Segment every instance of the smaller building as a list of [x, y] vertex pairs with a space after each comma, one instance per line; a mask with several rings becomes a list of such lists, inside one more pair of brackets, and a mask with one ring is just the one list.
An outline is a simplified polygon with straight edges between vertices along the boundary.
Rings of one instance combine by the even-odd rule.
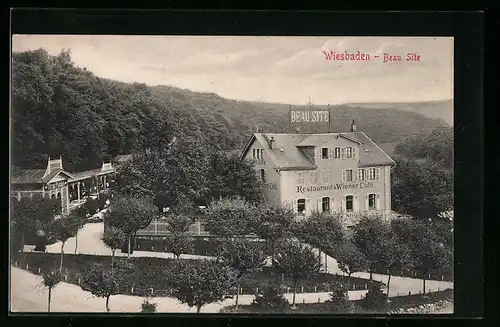
[[62, 213], [64, 214], [84, 203], [86, 198], [90, 196], [97, 196], [101, 191], [106, 191], [109, 186], [110, 179], [116, 170], [110, 162], [103, 162], [101, 168], [86, 171], [70, 173], [63, 168], [62, 156], [58, 159], [49, 159], [45, 169], [12, 169], [10, 181], [11, 191], [11, 197], [19, 200], [24, 197], [32, 197], [34, 194], [61, 200]]

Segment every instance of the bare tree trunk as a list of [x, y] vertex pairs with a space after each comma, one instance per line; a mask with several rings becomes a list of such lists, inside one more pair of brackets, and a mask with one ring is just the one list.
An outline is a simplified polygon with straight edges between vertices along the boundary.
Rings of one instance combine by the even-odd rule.
[[240, 281], [238, 278], [237, 285], [237, 291], [236, 295], [235, 308], [237, 311], [238, 307], [239, 296], [240, 288]]
[[370, 281], [374, 280], [373, 279], [372, 272], [371, 267], [369, 272], [370, 274]]
[[350, 279], [352, 274], [353, 273], [349, 271], [348, 275], [347, 286], [348, 292], [350, 289]]
[[129, 234], [128, 237], [128, 249], [127, 258], [130, 259], [131, 245], [131, 234]]
[[111, 270], [113, 273], [114, 263], [114, 258], [116, 249], [114, 249], [112, 250], [111, 265]]
[[24, 231], [21, 231], [21, 253], [25, 252], [24, 251], [25, 240], [25, 236]]
[[389, 271], [387, 285], [387, 298], [389, 298], [390, 284], [391, 277], [391, 273], [389, 269]]
[[62, 242], [61, 249], [60, 267], [60, 273], [62, 273], [63, 265], [64, 249], [63, 251], [65, 243], [66, 242]]
[[50, 312], [51, 302], [51, 294], [52, 288], [49, 288], [48, 295], [48, 312]]
[[109, 294], [106, 298], [106, 308], [107, 312], [110, 312], [109, 305], [109, 300], [110, 296]]
[[74, 253], [75, 255], [77, 254], [78, 242], [78, 230], [75, 236], [75, 249]]
[[423, 273], [423, 294], [427, 293], [426, 292], [426, 280], [425, 273]]
[[200, 313], [201, 307], [202, 306], [197, 306], [197, 313]]
[[296, 285], [297, 281], [298, 280], [294, 279], [293, 286], [293, 296], [292, 307], [295, 308], [296, 306], [295, 307], [296, 295]]
[[328, 266], [327, 255], [325, 252], [325, 274], [329, 273], [328, 272]]

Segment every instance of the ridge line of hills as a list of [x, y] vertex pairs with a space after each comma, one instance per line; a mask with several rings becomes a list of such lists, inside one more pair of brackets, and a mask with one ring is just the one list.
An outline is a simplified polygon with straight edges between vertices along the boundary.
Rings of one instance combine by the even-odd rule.
[[[258, 127], [261, 132], [289, 132], [288, 111], [291, 105], [231, 100], [212, 93], [201, 93], [168, 86], [149, 86], [138, 83], [126, 83], [98, 77], [91, 72], [74, 64], [68, 51], [52, 57], [43, 48], [32, 51], [13, 53], [12, 74], [12, 164], [23, 168], [38, 168], [45, 165], [47, 155], [64, 157], [69, 169], [90, 169], [99, 166], [102, 158], [129, 153], [141, 148], [166, 143], [173, 137], [194, 139], [206, 147], [224, 150], [242, 149], [251, 135]], [[433, 103], [406, 104], [400, 107], [385, 105], [375, 108], [364, 105], [331, 105], [330, 125], [301, 124], [300, 129], [302, 133], [340, 132], [348, 130], [352, 120], [356, 121], [359, 131], [363, 131], [382, 147], [387, 144], [391, 147], [406, 138], [427, 134], [438, 126], [449, 125], [444, 119], [427, 116], [420, 112], [446, 111], [448, 101]], [[292, 109], [304, 108], [306, 106], [292, 105]]]

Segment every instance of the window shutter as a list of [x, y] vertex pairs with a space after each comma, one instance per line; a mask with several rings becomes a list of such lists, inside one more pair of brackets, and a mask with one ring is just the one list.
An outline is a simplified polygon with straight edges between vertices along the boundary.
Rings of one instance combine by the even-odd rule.
[[346, 170], [343, 170], [342, 173], [342, 182], [345, 182], [346, 180]]
[[292, 203], [292, 207], [293, 213], [298, 213], [297, 206], [297, 200], [293, 200]]
[[320, 196], [317, 200], [317, 208], [318, 212], [322, 212], [322, 199]]
[[352, 147], [352, 157], [355, 158], [356, 158], [356, 147]]
[[376, 180], [379, 180], [380, 178], [380, 168], [376, 168]]
[[359, 198], [357, 194], [355, 197], [354, 195], [353, 202], [353, 210], [354, 212], [358, 212], [359, 210], [359, 204], [358, 206], [359, 201], [358, 198]]
[[253, 160], [254, 159], [256, 159], [255, 149], [252, 149]]
[[332, 159], [333, 158], [332, 149], [333, 148], [328, 148], [328, 159]]
[[352, 173], [353, 177], [352, 179], [353, 181], [357, 181], [358, 179], [358, 173], [357, 169], [352, 169]]
[[335, 212], [334, 201], [334, 197], [330, 197], [330, 213], [334, 213]]
[[312, 210], [310, 209], [312, 209], [311, 206], [311, 199], [306, 199], [306, 207], [305, 209], [306, 215], [310, 214]]
[[346, 148], [345, 147], [341, 149], [342, 151], [342, 159], [345, 159], [346, 155]]
[[376, 196], [376, 210], [381, 210], [380, 203], [380, 193], [377, 193]]
[[342, 213], [346, 211], [345, 196], [342, 196], [341, 199], [341, 211]]
[[365, 211], [368, 211], [369, 209], [369, 195], [367, 195], [369, 194], [365, 195]]

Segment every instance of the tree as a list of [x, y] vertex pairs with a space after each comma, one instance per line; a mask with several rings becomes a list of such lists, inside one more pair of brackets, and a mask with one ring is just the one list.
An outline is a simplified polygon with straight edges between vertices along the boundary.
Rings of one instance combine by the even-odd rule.
[[131, 245], [131, 236], [139, 230], [148, 226], [157, 214], [157, 209], [149, 198], [141, 198], [125, 196], [120, 197], [115, 197], [107, 212], [106, 218], [109, 226], [113, 226], [122, 229], [128, 238], [128, 257], [130, 257]]
[[393, 172], [392, 189], [392, 207], [397, 211], [401, 213], [405, 213], [420, 219], [437, 218], [439, 214], [453, 209], [453, 185], [454, 183], [453, 170], [440, 163], [426, 159], [418, 161], [412, 161], [405, 159], [399, 159]]
[[395, 149], [395, 154], [402, 157], [410, 159], [428, 159], [442, 164], [447, 167], [452, 168], [453, 162], [453, 127], [445, 126], [439, 126], [431, 131], [429, 134], [414, 136], [405, 140], [397, 145]]
[[363, 253], [368, 263], [370, 274], [370, 280], [372, 280], [372, 273], [380, 259], [381, 254], [387, 246], [385, 241], [389, 233], [389, 226], [383, 221], [381, 217], [373, 217], [363, 216], [354, 227], [352, 240], [359, 251]]
[[400, 242], [407, 245], [415, 269], [421, 272], [423, 281], [423, 293], [426, 292], [425, 284], [427, 275], [432, 271], [446, 267], [452, 259], [451, 250], [446, 247], [431, 227], [430, 223], [423, 220], [401, 219], [392, 222], [393, 228]]
[[112, 295], [119, 294], [119, 289], [121, 277], [119, 276], [111, 270], [108, 270], [104, 265], [98, 264], [93, 264], [83, 272], [81, 276], [81, 281], [80, 285], [83, 290], [91, 292], [94, 296], [104, 298], [106, 299], [106, 311], [110, 312], [109, 304], [109, 300]]
[[168, 230], [172, 233], [186, 233], [189, 229], [189, 228], [193, 223], [194, 221], [192, 217], [184, 214], [182, 214], [171, 213], [167, 215]]
[[38, 229], [42, 229], [44, 225], [46, 226], [51, 223], [55, 216], [61, 212], [61, 206], [59, 201], [35, 195], [32, 197], [26, 197], [21, 199], [20, 201], [12, 200], [10, 209], [11, 213], [11, 221], [13, 229], [17, 232], [21, 234], [20, 244], [21, 252], [24, 252], [25, 238], [26, 233], [34, 233]]
[[189, 253], [193, 246], [190, 238], [184, 233], [174, 232], [169, 234], [166, 238], [166, 244], [168, 249], [173, 253], [175, 258], [179, 259], [181, 254]]
[[291, 234], [292, 223], [294, 219], [294, 215], [292, 211], [282, 206], [269, 203], [265, 203], [259, 207], [259, 208], [251, 218], [250, 222], [251, 226], [251, 230], [261, 238], [267, 241], [271, 255], [271, 257], [274, 257], [275, 245], [278, 240]]
[[388, 277], [387, 286], [387, 297], [389, 297], [391, 276], [397, 270], [410, 270], [413, 266], [413, 258], [408, 244], [400, 240], [395, 233], [391, 231], [385, 236], [386, 238], [381, 242], [382, 246], [378, 255], [379, 264], [386, 269]]
[[309, 217], [292, 223], [293, 234], [305, 242], [319, 249], [319, 261], [321, 264], [321, 251], [325, 252], [325, 254], [333, 255], [335, 250], [345, 237], [343, 227], [339, 216], [326, 213], [321, 213], [317, 211], [313, 211]]
[[351, 289], [349, 284], [352, 273], [366, 270], [369, 266], [369, 262], [367, 260], [365, 256], [356, 246], [352, 241], [348, 240], [344, 240], [338, 247], [335, 252], [335, 257], [338, 263], [339, 269], [343, 272], [348, 275], [347, 289]]
[[50, 269], [52, 270], [46, 270], [42, 271], [42, 276], [43, 280], [42, 282], [43, 286], [47, 288], [48, 290], [48, 312], [50, 312], [51, 304], [51, 299], [52, 291], [62, 280], [62, 276], [59, 270], [55, 269]]
[[369, 309], [374, 309], [379, 310], [384, 308], [387, 302], [387, 297], [383, 292], [381, 288], [381, 284], [373, 282], [368, 283], [369, 289], [365, 296], [361, 302], [362, 306]]
[[330, 303], [334, 312], [338, 312], [347, 313], [352, 309], [352, 304], [349, 300], [348, 292], [349, 290], [349, 286], [344, 284], [340, 282], [331, 282], [329, 289], [331, 290], [330, 294], [330, 298], [328, 302]]
[[103, 243], [107, 246], [112, 250], [112, 257], [111, 261], [112, 267], [114, 262], [115, 251], [121, 247], [124, 243], [127, 237], [125, 233], [119, 228], [111, 226], [109, 226], [109, 227], [105, 229], [102, 238]]
[[263, 198], [262, 186], [254, 170], [254, 162], [247, 160], [242, 160], [238, 154], [229, 155], [222, 151], [214, 151], [210, 156], [210, 163], [208, 175], [214, 177], [209, 186], [208, 194], [206, 196], [208, 202], [212, 199], [231, 197], [239, 197], [251, 203], [258, 203], [262, 202]]
[[190, 307], [196, 307], [198, 314], [202, 307], [207, 304], [224, 300], [227, 296], [231, 287], [235, 282], [235, 275], [229, 268], [211, 260], [202, 260], [198, 261], [190, 260], [185, 261], [177, 261], [172, 271], [167, 277], [171, 290], [171, 295], [176, 298], [181, 302], [186, 304]]
[[232, 242], [225, 242], [220, 250], [219, 257], [222, 258], [222, 262], [228, 266], [238, 271], [236, 278], [237, 284], [236, 282], [237, 289], [235, 307], [237, 311], [238, 305], [241, 277], [245, 274], [251, 272], [260, 270], [263, 266], [266, 258], [264, 253], [256, 243], [240, 239], [237, 239]]
[[270, 283], [263, 288], [261, 293], [255, 295], [255, 297], [251, 305], [259, 308], [265, 310], [272, 310], [276, 308], [280, 309], [282, 312], [289, 304], [288, 300], [284, 297], [280, 287]]
[[83, 205], [83, 206], [85, 209], [87, 214], [88, 214], [91, 216], [95, 214], [96, 214], [99, 209], [99, 204], [97, 199], [94, 199], [89, 197], [85, 202]]
[[[76, 223], [78, 227], [78, 230], [82, 228], [86, 224], [87, 220], [87, 214], [85, 209], [81, 207], [76, 208], [72, 213], [74, 214], [74, 219], [77, 219]], [[78, 231], [75, 236], [75, 252], [73, 253], [77, 254], [78, 244]]]
[[304, 278], [311, 274], [316, 273], [319, 269], [319, 264], [310, 246], [298, 243], [300, 242], [286, 240], [282, 240], [279, 244], [273, 262], [273, 266], [277, 268], [277, 270], [283, 273], [288, 274], [292, 277], [293, 283], [293, 302], [292, 304], [295, 308], [295, 299], [297, 283], [301, 278]]
[[62, 273], [63, 266], [64, 250], [64, 246], [67, 240], [72, 237], [75, 237], [79, 229], [83, 226], [83, 222], [80, 216], [74, 213], [70, 213], [70, 214], [59, 219], [54, 220], [51, 224], [50, 231], [51, 235], [56, 239], [61, 242], [61, 251], [60, 266], [60, 270]]
[[236, 236], [249, 234], [250, 230], [249, 223], [251, 219], [256, 213], [257, 209], [246, 201], [238, 198], [234, 199], [226, 198], [225, 199], [217, 200], [211, 202], [205, 212], [204, 217], [204, 225], [211, 234], [227, 239]]

